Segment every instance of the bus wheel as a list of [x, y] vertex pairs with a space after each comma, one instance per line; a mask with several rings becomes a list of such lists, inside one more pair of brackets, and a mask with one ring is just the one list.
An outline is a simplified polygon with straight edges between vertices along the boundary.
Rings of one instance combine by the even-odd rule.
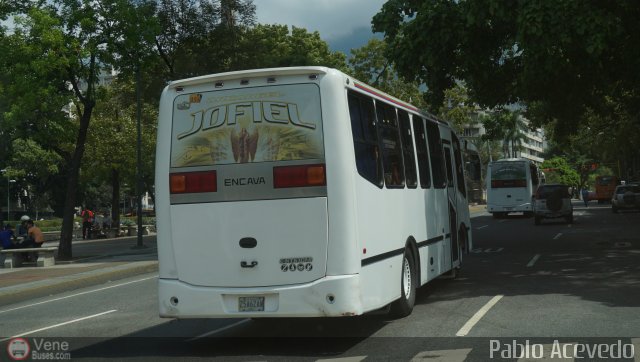
[[401, 297], [392, 303], [389, 313], [393, 318], [402, 318], [411, 314], [415, 304], [417, 281], [415, 264], [412, 253], [409, 249], [405, 249], [402, 266], [401, 277]]

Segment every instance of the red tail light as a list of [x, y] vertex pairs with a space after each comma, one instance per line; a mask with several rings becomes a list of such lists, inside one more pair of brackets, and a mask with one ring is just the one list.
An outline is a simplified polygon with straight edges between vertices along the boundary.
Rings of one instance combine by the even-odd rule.
[[309, 186], [326, 186], [325, 164], [316, 164], [314, 165], [286, 166], [273, 167], [273, 176], [274, 188], [304, 187]]
[[217, 178], [216, 171], [205, 171], [203, 172], [196, 172], [174, 173], [170, 175], [170, 194], [190, 193], [217, 192]]

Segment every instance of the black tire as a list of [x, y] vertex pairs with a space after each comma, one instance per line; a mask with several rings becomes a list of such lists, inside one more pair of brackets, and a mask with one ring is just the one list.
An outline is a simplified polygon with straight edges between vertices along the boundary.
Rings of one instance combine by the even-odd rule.
[[573, 224], [573, 214], [566, 216], [566, 220], [568, 224]]
[[400, 298], [392, 303], [389, 311], [389, 315], [394, 318], [402, 318], [411, 314], [415, 304], [417, 281], [416, 267], [412, 251], [406, 248], [404, 254], [400, 279], [401, 287], [401, 294]]
[[541, 224], [541, 217], [537, 216], [535, 216], [534, 219], [534, 223], [536, 226]]

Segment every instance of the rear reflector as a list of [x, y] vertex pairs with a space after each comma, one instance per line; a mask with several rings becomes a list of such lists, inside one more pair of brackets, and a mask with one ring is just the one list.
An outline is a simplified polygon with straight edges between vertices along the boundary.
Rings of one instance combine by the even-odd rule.
[[273, 176], [274, 188], [306, 187], [309, 186], [326, 186], [325, 164], [316, 164], [314, 165], [282, 166], [273, 168]]
[[216, 171], [205, 171], [203, 172], [174, 173], [170, 175], [170, 194], [189, 193], [217, 192], [217, 182]]

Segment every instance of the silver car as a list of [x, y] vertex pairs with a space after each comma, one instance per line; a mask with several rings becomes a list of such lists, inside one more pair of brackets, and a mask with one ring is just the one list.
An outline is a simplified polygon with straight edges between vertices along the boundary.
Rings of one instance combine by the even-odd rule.
[[612, 209], [612, 213], [616, 213], [621, 209], [636, 209], [640, 210], [640, 185], [634, 184], [630, 184], [626, 185], [618, 185], [615, 190], [611, 201]]
[[540, 225], [542, 220], [543, 219], [558, 218], [563, 217], [569, 223], [573, 223], [573, 209], [571, 201], [571, 189], [569, 186], [562, 184], [544, 184], [539, 186], [535, 195], [534, 206], [534, 217], [535, 225]]

